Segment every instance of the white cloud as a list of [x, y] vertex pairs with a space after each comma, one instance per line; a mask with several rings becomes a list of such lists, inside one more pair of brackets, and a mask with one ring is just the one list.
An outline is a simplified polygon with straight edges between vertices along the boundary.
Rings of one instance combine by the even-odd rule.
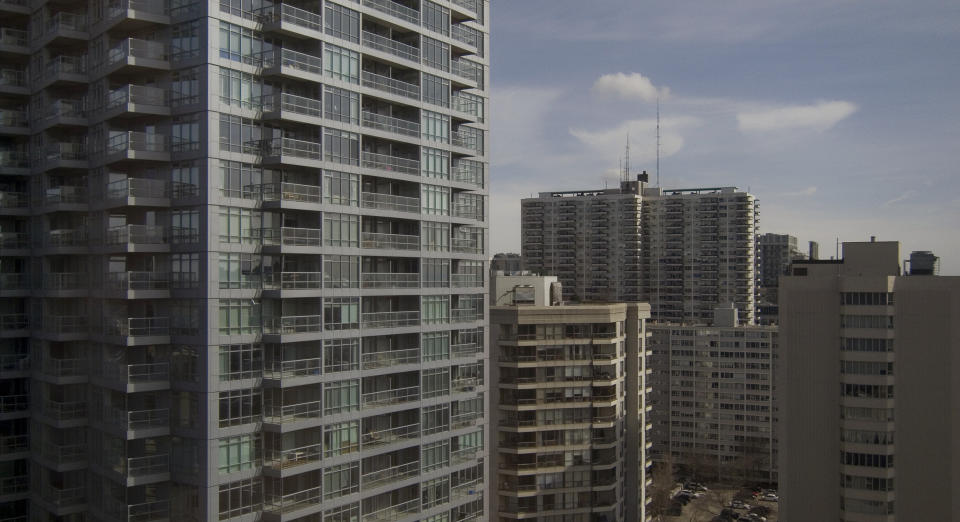
[[899, 195], [891, 199], [884, 202], [884, 205], [887, 206], [893, 205], [904, 201], [912, 197], [916, 194], [916, 190], [907, 190]]
[[[631, 141], [631, 161], [639, 163], [653, 161], [656, 157], [656, 119], [639, 119], [625, 121], [616, 127], [598, 131], [590, 131], [572, 128], [568, 131], [583, 144], [593, 149], [599, 156], [612, 162], [623, 156], [628, 134]], [[667, 157], [677, 153], [684, 146], [684, 139], [680, 131], [698, 126], [702, 123], [700, 119], [690, 116], [682, 116], [662, 119], [660, 123], [661, 138], [660, 157]]]
[[623, 98], [638, 98], [646, 102], [656, 101], [658, 97], [665, 99], [669, 96], [669, 87], [656, 87], [650, 79], [639, 73], [618, 73], [601, 75], [595, 82], [592, 88], [594, 92], [601, 94], [613, 94]]
[[837, 123], [853, 114], [858, 108], [855, 104], [844, 101], [821, 101], [811, 105], [804, 105], [786, 106], [738, 113], [737, 117], [739, 129], [744, 132], [755, 131], [771, 131], [795, 128], [810, 128], [821, 131], [829, 129]]

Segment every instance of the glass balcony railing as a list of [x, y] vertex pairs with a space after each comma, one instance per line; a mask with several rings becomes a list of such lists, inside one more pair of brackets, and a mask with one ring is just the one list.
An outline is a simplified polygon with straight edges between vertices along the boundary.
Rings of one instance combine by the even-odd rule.
[[264, 499], [264, 511], [270, 513], [287, 513], [299, 510], [309, 506], [320, 504], [322, 497], [322, 489], [319, 485], [308, 489], [284, 495], [266, 495]]
[[81, 142], [60, 142], [48, 145], [39, 151], [41, 162], [64, 161], [83, 161], [87, 159], [87, 151], [86, 144]]
[[169, 381], [169, 363], [163, 362], [156, 363], [122, 364], [107, 364], [102, 367], [103, 376], [114, 380], [128, 384], [159, 383]]
[[362, 166], [366, 168], [376, 169], [413, 175], [419, 175], [420, 171], [420, 161], [415, 159], [399, 157], [364, 151], [362, 154]]
[[27, 31], [6, 27], [0, 28], [0, 44], [21, 47], [27, 47], [29, 44], [29, 34]]
[[259, 56], [263, 68], [267, 69], [275, 67], [288, 68], [298, 71], [318, 75], [323, 75], [322, 62], [321, 57], [289, 49], [277, 47], [268, 51], [262, 52]]
[[21, 272], [12, 273], [0, 273], [0, 291], [5, 291], [26, 290], [30, 288], [29, 274]]
[[133, 38], [125, 38], [107, 52], [104, 65], [108, 66], [125, 61], [129, 58], [139, 58], [164, 61], [168, 59], [168, 55], [166, 46], [163, 42]]
[[167, 136], [157, 134], [134, 131], [127, 131], [119, 133], [112, 133], [107, 142], [106, 152], [109, 154], [121, 153], [127, 151], [154, 152], [170, 152], [169, 140]]
[[323, 108], [321, 100], [287, 93], [277, 92], [272, 95], [260, 97], [260, 105], [263, 112], [272, 112], [283, 111], [318, 118], [323, 118]]
[[364, 432], [362, 439], [363, 448], [369, 448], [420, 437], [420, 424], [417, 423], [408, 425]]
[[264, 421], [277, 424], [287, 422], [291, 422], [308, 419], [317, 419], [321, 417], [322, 413], [321, 400], [315, 400], [296, 404], [284, 405], [264, 404]]
[[264, 465], [277, 469], [285, 469], [308, 463], [320, 461], [322, 456], [322, 444], [319, 443], [291, 449], [266, 449], [264, 456]]
[[410, 387], [394, 389], [365, 393], [361, 395], [361, 402], [363, 407], [376, 407], [393, 404], [415, 401], [420, 399], [420, 386], [412, 386]]
[[43, 119], [64, 118], [81, 118], [85, 115], [84, 107], [84, 103], [82, 99], [56, 99], [45, 105], [43, 112]]
[[263, 281], [263, 288], [268, 289], [297, 290], [320, 290], [323, 286], [323, 276], [322, 272], [282, 272], [273, 274], [269, 277], [265, 277]]
[[261, 8], [258, 12], [260, 20], [264, 23], [288, 23], [302, 28], [319, 32], [323, 31], [320, 14], [286, 4], [277, 3], [272, 5]]
[[138, 85], [129, 84], [113, 90], [107, 93], [105, 99], [105, 108], [110, 109], [128, 104], [133, 104], [157, 107], [169, 107], [169, 99], [168, 92], [164, 89]]
[[12, 394], [0, 396], [0, 414], [6, 414], [29, 411], [30, 396], [27, 394], [19, 394], [15, 395]]
[[62, 358], [44, 357], [40, 359], [39, 369], [41, 374], [56, 378], [85, 376], [88, 372], [88, 362], [86, 358]]
[[306, 359], [284, 361], [276, 361], [268, 363], [263, 373], [265, 377], [276, 379], [301, 377], [316, 376], [321, 374], [322, 362], [320, 358], [308, 358]]
[[11, 372], [28, 371], [31, 367], [31, 362], [30, 355], [25, 353], [15, 353], [13, 354], [0, 354], [0, 372]]
[[29, 128], [29, 122], [27, 112], [23, 110], [11, 109], [0, 109], [0, 126], [9, 127]]
[[282, 227], [278, 229], [262, 229], [263, 244], [281, 244], [287, 246], [313, 246], [320, 247], [322, 239], [321, 229], [315, 228]]
[[413, 499], [408, 501], [393, 505], [388, 506], [366, 514], [362, 517], [362, 522], [393, 522], [402, 519], [408, 518], [411, 514], [418, 513], [421, 507], [419, 499]]
[[452, 59], [450, 69], [452, 74], [476, 83], [482, 83], [483, 73], [483, 66], [477, 63], [461, 59]]
[[394, 210], [403, 212], [420, 213], [420, 199], [416, 197], [410, 197], [386, 194], [367, 192], [361, 192], [361, 205], [365, 208], [383, 210]]
[[484, 220], [484, 210], [482, 206], [476, 203], [462, 203], [454, 202], [451, 209], [451, 213], [455, 217], [477, 220]]
[[0, 317], [0, 329], [7, 331], [8, 330], [23, 330], [28, 328], [29, 324], [29, 320], [27, 314], [2, 314]]
[[364, 328], [382, 328], [393, 327], [416, 326], [420, 324], [420, 311], [398, 311], [394, 312], [383, 312], [361, 313], [361, 323]]
[[452, 131], [450, 137], [450, 141], [452, 145], [472, 150], [479, 153], [480, 145], [480, 139], [475, 135], [459, 131]]
[[143, 503], [126, 505], [126, 518], [127, 522], [149, 522], [169, 520], [170, 516], [169, 501], [165, 500], [159, 500]]
[[456, 429], [474, 425], [483, 418], [481, 412], [465, 412], [457, 414], [451, 415], [450, 420], [450, 425], [452, 429]]
[[87, 457], [87, 443], [63, 444], [58, 444], [51, 442], [42, 442], [40, 453], [42, 457], [57, 464], [65, 464], [84, 461]]
[[[371, 488], [393, 481], [397, 481], [420, 473], [420, 461], [413, 461], [407, 463], [379, 470], [369, 472], [362, 475], [362, 482], [365, 487]], [[419, 498], [410, 502], [416, 502], [419, 506]]]
[[43, 290], [80, 290], [89, 288], [89, 274], [82, 272], [52, 272], [43, 274], [42, 283]]
[[68, 31], [83, 32], [87, 31], [88, 25], [87, 17], [83, 14], [79, 14], [62, 11], [54, 14], [48, 19], [44, 29], [44, 35], [53, 34], [62, 31]]
[[420, 285], [420, 278], [418, 273], [361, 273], [361, 288], [418, 288]]
[[128, 10], [132, 10], [161, 15], [167, 14], [168, 10], [166, 2], [158, 2], [155, 0], [110, 0], [107, 9], [107, 18], [114, 18], [122, 16], [126, 16]]
[[28, 248], [30, 244], [30, 234], [23, 232], [0, 232], [0, 247], [7, 249], [13, 249]]
[[87, 70], [86, 56], [59, 55], [44, 64], [42, 77], [46, 80], [52, 79], [61, 74], [85, 74]]
[[87, 488], [85, 485], [60, 488], [44, 482], [39, 489], [39, 495], [45, 501], [58, 507], [63, 507], [76, 505], [85, 503]]
[[321, 203], [321, 187], [313, 185], [301, 184], [283, 182], [281, 183], [274, 183], [251, 186], [251, 193], [260, 193], [263, 201], [292, 201], [310, 203]]
[[366, 353], [361, 354], [361, 368], [366, 370], [403, 364], [415, 364], [420, 362], [420, 350], [417, 348], [393, 350]]
[[361, 235], [361, 247], [366, 248], [408, 250], [418, 250], [420, 243], [420, 236], [410, 235], [362, 232]]
[[290, 138], [275, 138], [273, 139], [263, 140], [258, 143], [262, 155], [268, 157], [272, 156], [279, 157], [287, 156], [320, 161], [322, 148], [321, 143]]
[[0, 68], [0, 86], [19, 87], [26, 87], [26, 75], [24, 71], [20, 69]]
[[421, 130], [420, 123], [416, 122], [394, 117], [378, 114], [366, 111], [362, 111], [362, 124], [366, 127], [396, 134], [413, 137], [419, 137]]
[[139, 225], [129, 224], [108, 228], [106, 231], [105, 244], [110, 245], [134, 244], [149, 245], [160, 245], [167, 244], [167, 231], [166, 227], [157, 225]]
[[47, 417], [57, 421], [64, 421], [84, 419], [87, 415], [87, 401], [62, 401], [44, 400], [42, 414]]
[[115, 335], [127, 337], [150, 336], [168, 336], [170, 331], [170, 322], [168, 317], [144, 317], [140, 318], [112, 318], [106, 319], [103, 332], [107, 335]]
[[455, 5], [457, 5], [475, 13], [478, 13], [479, 5], [477, 0], [450, 0]]
[[483, 347], [477, 343], [463, 343], [461, 344], [457, 344], [451, 345], [451, 354], [455, 357], [469, 357], [483, 352]]
[[417, 47], [395, 40], [367, 31], [362, 31], [362, 37], [363, 45], [410, 61], [419, 62], [420, 58], [420, 51]]
[[87, 334], [89, 330], [89, 324], [88, 317], [84, 315], [47, 315], [42, 318], [44, 331], [56, 334], [65, 335]]
[[105, 194], [108, 199], [116, 199], [132, 197], [155, 198], [165, 198], [169, 197], [169, 182], [162, 180], [139, 178], [128, 178], [112, 182], [106, 185]]
[[119, 427], [125, 431], [148, 429], [166, 428], [169, 427], [170, 421], [169, 409], [165, 408], [155, 409], [131, 410], [126, 410], [118, 408], [108, 408], [103, 415], [103, 419], [108, 423]]
[[482, 32], [460, 24], [453, 24], [450, 29], [450, 35], [452, 39], [468, 45], [469, 46], [480, 49], [482, 46]]
[[397, 3], [390, 0], [363, 0], [363, 5], [387, 14], [415, 25], [419, 25], [420, 21], [420, 13], [416, 10]]
[[455, 252], [479, 254], [482, 253], [482, 242], [478, 240], [459, 238], [453, 238], [451, 241], [451, 250]]
[[483, 276], [476, 274], [452, 274], [451, 277], [452, 286], [456, 288], [469, 287], [481, 287], [484, 285]]
[[302, 315], [300, 316], [288, 316], [276, 317], [266, 321], [265, 333], [281, 334], [313, 333], [322, 331], [322, 315]]
[[386, 76], [367, 71], [362, 71], [361, 77], [362, 85], [371, 88], [391, 94], [413, 99], [420, 100], [420, 87], [421, 86]]

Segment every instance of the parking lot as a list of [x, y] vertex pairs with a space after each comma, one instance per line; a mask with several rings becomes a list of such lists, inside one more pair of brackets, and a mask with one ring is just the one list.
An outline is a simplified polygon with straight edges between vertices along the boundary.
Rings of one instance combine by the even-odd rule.
[[[722, 513], [725, 508], [730, 509], [730, 502], [739, 489], [716, 489], [710, 488], [699, 498], [695, 498], [682, 508], [682, 514], [678, 516], [664, 516], [662, 520], [673, 522], [711, 522]], [[770, 513], [765, 516], [767, 522], [774, 522], [778, 520], [778, 502], [755, 500], [747, 500], [746, 503], [752, 507], [757, 506], [763, 506], [770, 509]], [[745, 515], [750, 511], [746, 509], [733, 509], [731, 510], [741, 516]]]

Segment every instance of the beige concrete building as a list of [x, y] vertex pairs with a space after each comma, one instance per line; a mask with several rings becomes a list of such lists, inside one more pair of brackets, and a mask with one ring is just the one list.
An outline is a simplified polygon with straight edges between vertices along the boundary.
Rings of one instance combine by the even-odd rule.
[[546, 522], [606, 522], [646, 520], [646, 489], [648, 485], [646, 380], [645, 323], [650, 311], [646, 304], [593, 304], [561, 305], [553, 298], [556, 278], [530, 277], [497, 278], [491, 282], [491, 302], [502, 304], [491, 308], [493, 354], [497, 358], [490, 371], [494, 387], [490, 424], [492, 447], [491, 476], [497, 490], [489, 495], [491, 519], [506, 521], [519, 519]]
[[733, 326], [734, 322], [719, 320], [712, 326], [684, 326], [673, 324], [652, 324], [648, 326], [652, 391], [649, 402], [652, 407], [651, 422], [652, 458], [659, 462], [671, 462], [678, 473], [727, 482], [775, 483], [777, 446], [774, 367], [777, 355], [778, 335], [776, 326]]
[[844, 243], [842, 260], [796, 263], [790, 276], [781, 277], [780, 427], [780, 456], [781, 518], [786, 522], [802, 522], [814, 520], [875, 521], [960, 520], [960, 398], [960, 302], [960, 278], [925, 275], [901, 276], [899, 243], [895, 242]]

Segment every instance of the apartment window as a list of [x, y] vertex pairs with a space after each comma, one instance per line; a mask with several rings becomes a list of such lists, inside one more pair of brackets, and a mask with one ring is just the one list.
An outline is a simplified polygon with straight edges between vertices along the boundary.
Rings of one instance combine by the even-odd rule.
[[331, 330], [354, 329], [359, 328], [359, 297], [336, 297], [336, 298], [324, 298], [324, 330]]
[[841, 440], [845, 442], [864, 444], [889, 445], [894, 443], [894, 431], [856, 430], [843, 430], [841, 433]]
[[484, 278], [484, 269], [483, 262], [478, 261], [458, 260], [455, 276], [459, 278], [458, 284], [465, 286], [482, 286]]
[[182, 69], [171, 72], [171, 90], [170, 97], [171, 105], [174, 107], [199, 103], [200, 99], [200, 83], [199, 79], [202, 73], [202, 67], [194, 67], [192, 68]]
[[435, 506], [448, 502], [450, 493], [450, 482], [449, 477], [442, 477], [426, 481], [421, 485], [422, 491], [422, 509], [426, 510]]
[[349, 463], [327, 467], [324, 472], [323, 479], [324, 494], [323, 499], [326, 501], [350, 494], [355, 493], [359, 491], [359, 483], [360, 471], [359, 462], [351, 462]]
[[324, 246], [359, 247], [359, 238], [360, 216], [351, 214], [346, 214], [326, 212], [323, 215], [324, 223], [323, 230]]
[[200, 374], [200, 348], [193, 346], [176, 346], [171, 350], [170, 361], [170, 369], [171, 379], [175, 382], [198, 383]]
[[272, 46], [269, 42], [265, 44], [261, 33], [252, 30], [241, 26], [221, 21], [219, 33], [219, 53], [221, 58], [259, 66], [262, 52], [272, 50]]
[[359, 84], [360, 68], [360, 60], [358, 52], [325, 43], [323, 47], [323, 61], [326, 75], [331, 78], [342, 81], [355, 84]]
[[177, 244], [193, 244], [199, 242], [200, 235], [199, 210], [172, 209], [171, 212], [171, 229], [172, 243]]
[[445, 295], [438, 296], [422, 296], [421, 301], [421, 314], [422, 324], [439, 324], [448, 322], [450, 314], [450, 297]]
[[894, 294], [886, 292], [842, 292], [840, 305], [868, 305], [891, 306], [894, 304]]
[[259, 344], [235, 344], [219, 346], [219, 380], [227, 381], [258, 378], [262, 376], [263, 364], [263, 347]]
[[261, 332], [261, 306], [259, 301], [251, 299], [219, 299], [219, 333], [225, 335], [255, 334]]
[[327, 383], [324, 384], [324, 415], [328, 415], [355, 411], [359, 411], [360, 391], [360, 385], [359, 380], [354, 379]]
[[484, 97], [462, 91], [459, 91], [454, 98], [454, 108], [458, 110], [475, 116], [479, 122], [483, 122], [485, 117], [484, 104]]
[[429, 361], [444, 360], [449, 358], [450, 346], [450, 337], [449, 332], [443, 331], [441, 332], [426, 332], [422, 334], [422, 360], [425, 362]]
[[893, 328], [893, 316], [881, 315], [841, 315], [841, 327], [846, 328]]
[[866, 352], [890, 352], [894, 351], [894, 339], [878, 338], [850, 338], [846, 337], [841, 339], [841, 348], [843, 351]]
[[449, 37], [450, 29], [451, 18], [449, 9], [428, 0], [424, 0], [421, 5], [422, 17], [423, 26], [428, 29]]
[[231, 473], [247, 469], [253, 469], [259, 465], [261, 451], [260, 446], [260, 437], [255, 434], [247, 434], [234, 437], [220, 438], [219, 443], [219, 474]]
[[323, 522], [356, 522], [360, 520], [360, 507], [359, 502], [354, 502], [356, 503], [349, 504], [324, 511]]
[[357, 207], [359, 204], [360, 182], [359, 175], [355, 174], [342, 172], [325, 170], [323, 176], [323, 190], [325, 203], [351, 206]]
[[351, 421], [328, 425], [324, 427], [324, 458], [330, 458], [355, 452], [359, 450], [359, 421]]
[[200, 320], [203, 301], [195, 299], [171, 299], [169, 302], [169, 308], [171, 316], [171, 321], [170, 330], [173, 335], [195, 335], [199, 334], [200, 328]]
[[236, 70], [220, 67], [219, 76], [220, 100], [222, 104], [250, 109], [259, 108], [262, 91], [262, 82], [260, 78], [254, 75]]
[[880, 376], [893, 375], [893, 362], [876, 362], [854, 361], [841, 361], [841, 373], [843, 374]]
[[894, 455], [861, 453], [853, 452], [847, 452], [841, 451], [841, 463], [845, 465], [886, 468], [894, 466]]
[[421, 274], [422, 284], [424, 288], [445, 288], [450, 286], [450, 259], [425, 258], [421, 258]]
[[345, 339], [329, 339], [324, 342], [323, 351], [324, 373], [359, 370], [359, 360], [360, 342], [358, 338], [347, 338]]
[[259, 198], [261, 193], [261, 185], [269, 183], [280, 179], [280, 172], [262, 168], [252, 164], [233, 161], [220, 160], [219, 165], [223, 196], [236, 198], [251, 199]]
[[446, 79], [426, 73], [422, 73], [422, 82], [421, 80], [423, 101], [443, 107], [450, 107], [451, 89], [450, 81]]
[[438, 405], [423, 407], [421, 411], [421, 423], [422, 431], [424, 436], [448, 430], [450, 423], [450, 413], [449, 404]]
[[448, 116], [430, 111], [421, 110], [422, 118], [422, 138], [426, 140], [444, 143], [449, 142], [450, 134], [450, 119]]
[[462, 125], [456, 130], [459, 136], [460, 144], [461, 145], [475, 151], [478, 155], [482, 155], [484, 152], [484, 134], [482, 130], [473, 127]]
[[219, 520], [227, 520], [237, 518], [245, 514], [259, 512], [262, 506], [263, 490], [261, 478], [252, 478], [219, 485]]
[[450, 240], [450, 223], [441, 223], [421, 221], [421, 233], [424, 250], [433, 251], [448, 251]]
[[449, 462], [450, 445], [448, 440], [443, 440], [432, 443], [423, 445], [421, 452], [421, 468], [423, 473], [447, 466]]
[[326, 5], [324, 18], [326, 34], [334, 36], [355, 43], [359, 43], [360, 39], [360, 17], [357, 11], [327, 1]]
[[348, 165], [359, 165], [359, 135], [355, 133], [328, 128], [324, 128], [323, 139], [324, 159], [330, 162]]
[[861, 384], [841, 383], [841, 395], [847, 397], [851, 397], [877, 399], [890, 399], [894, 398], [894, 385], [869, 385]]
[[894, 506], [894, 501], [868, 500], [854, 499], [841, 497], [841, 510], [853, 513], [862, 513], [884, 515], [895, 513]]
[[853, 475], [841, 474], [841, 487], [853, 489], [857, 489], [873, 491], [894, 491], [894, 478], [883, 478], [859, 476]]
[[247, 424], [260, 421], [262, 412], [262, 397], [260, 389], [241, 389], [222, 392], [219, 393], [219, 427], [222, 428]]
[[172, 282], [172, 287], [180, 289], [191, 288], [196, 288], [199, 286], [200, 266], [199, 253], [183, 253], [179, 254], [170, 254], [171, 262]]
[[172, 197], [176, 199], [186, 197], [195, 196], [199, 194], [199, 190], [200, 168], [198, 162], [194, 161], [177, 162], [171, 164]]
[[433, 149], [428, 147], [421, 147], [421, 170], [424, 177], [433, 178], [446, 179], [450, 179], [450, 157], [449, 152], [437, 149]]
[[219, 207], [219, 242], [224, 243], [260, 243], [262, 236], [261, 232], [264, 227], [262, 211], [246, 209], [235, 207]]
[[421, 184], [421, 209], [422, 213], [432, 215], [448, 215], [449, 211], [450, 191], [449, 187]]
[[452, 320], [457, 321], [470, 321], [481, 320], [483, 317], [483, 310], [484, 298], [482, 294], [470, 294], [457, 296], [454, 310]]
[[219, 289], [247, 289], [260, 288], [262, 284], [262, 256], [258, 254], [224, 253], [220, 252], [219, 257]]
[[[477, 432], [470, 433], [456, 437], [455, 447], [459, 450], [482, 450], [484, 445], [483, 432], [481, 431], [475, 431]], [[589, 439], [585, 439], [583, 442], [589, 441]]]
[[[424, 522], [450, 522], [450, 516], [449, 512], [444, 512], [424, 519]], [[553, 520], [548, 522], [554, 522]]]
[[249, 153], [258, 153], [262, 136], [262, 129], [256, 120], [220, 113], [220, 149], [224, 151]]
[[359, 256], [334, 255], [330, 254], [323, 257], [323, 266], [324, 288], [359, 288], [359, 264], [360, 266]]
[[448, 395], [450, 390], [450, 369], [445, 367], [441, 368], [423, 370], [421, 377], [421, 385], [422, 397], [425, 399], [439, 396]]
[[847, 420], [863, 420], [881, 422], [894, 422], [894, 408], [880, 408], [858, 407], [843, 406], [841, 409], [841, 418]]
[[201, 19], [176, 24], [171, 27], [171, 50], [170, 57], [172, 61], [177, 61], [200, 56], [200, 47]]
[[191, 114], [174, 116], [171, 123], [171, 152], [187, 152], [199, 150], [201, 138], [200, 131], [200, 112]]
[[450, 48], [449, 44], [424, 36], [422, 37], [423, 63], [429, 66], [446, 72], [450, 70]]
[[335, 121], [351, 124], [358, 125], [360, 116], [360, 106], [359, 93], [344, 89], [328, 86], [326, 86], [324, 92], [324, 114], [325, 118]]

